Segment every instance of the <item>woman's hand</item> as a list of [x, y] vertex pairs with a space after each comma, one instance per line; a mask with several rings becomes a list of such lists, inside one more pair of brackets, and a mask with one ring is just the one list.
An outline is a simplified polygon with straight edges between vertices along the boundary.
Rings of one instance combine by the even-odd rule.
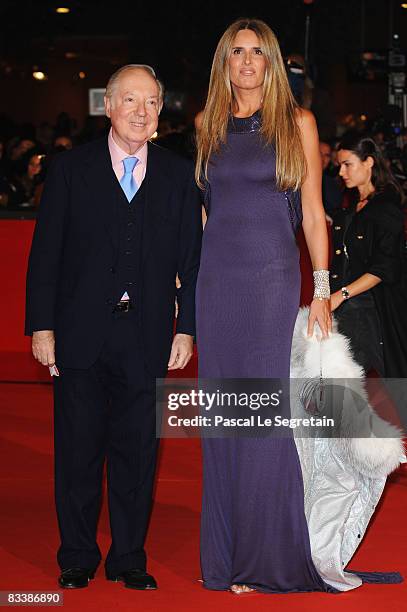
[[321, 300], [317, 299], [313, 299], [310, 308], [308, 323], [308, 335], [309, 337], [313, 335], [315, 322], [317, 322], [321, 330], [323, 338], [327, 338], [330, 331], [332, 331], [332, 323], [330, 303], [330, 299], [325, 299]]
[[342, 293], [343, 292], [337, 291], [331, 295], [331, 312], [335, 311], [342, 303], [344, 300]]

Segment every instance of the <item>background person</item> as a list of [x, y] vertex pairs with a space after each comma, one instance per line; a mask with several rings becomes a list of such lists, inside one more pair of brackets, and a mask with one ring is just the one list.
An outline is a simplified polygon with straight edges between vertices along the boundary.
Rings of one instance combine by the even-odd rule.
[[331, 156], [332, 152], [331, 145], [323, 141], [319, 141], [319, 147], [321, 156], [322, 170], [322, 198], [325, 211], [330, 216], [332, 216], [333, 212], [340, 207], [343, 199], [342, 191], [337, 179], [331, 175], [332, 158]]
[[36, 191], [43, 182], [43, 173], [42, 175], [44, 155], [42, 150], [34, 147], [26, 151], [13, 165], [13, 173], [9, 181], [9, 196], [8, 207], [15, 209], [23, 207], [34, 207], [35, 203]]
[[366, 372], [373, 368], [383, 377], [407, 377], [407, 317], [406, 262], [404, 228], [403, 193], [392, 175], [379, 147], [373, 139], [352, 134], [340, 142], [337, 148], [340, 173], [350, 194], [349, 208], [336, 212], [332, 226], [333, 242], [333, 260], [331, 266], [331, 306], [339, 323], [339, 330], [350, 338], [355, 358]]

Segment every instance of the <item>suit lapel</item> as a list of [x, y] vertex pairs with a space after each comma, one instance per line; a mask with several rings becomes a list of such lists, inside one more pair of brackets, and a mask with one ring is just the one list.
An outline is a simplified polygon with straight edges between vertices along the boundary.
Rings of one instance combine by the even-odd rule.
[[120, 187], [113, 169], [108, 144], [107, 137], [94, 142], [94, 147], [90, 148], [89, 154], [83, 166], [83, 177], [92, 195], [92, 199], [96, 199], [99, 214], [112, 243], [113, 247], [117, 249], [119, 245], [118, 201], [118, 190]]
[[148, 143], [147, 169], [145, 178], [146, 184], [146, 202], [144, 215], [143, 232], [143, 253], [142, 257], [144, 262], [154, 241], [155, 234], [160, 226], [168, 217], [170, 212], [169, 207], [169, 201], [171, 193], [172, 183], [165, 160], [166, 154], [156, 145]]
[[[83, 165], [83, 178], [87, 185], [92, 199], [96, 200], [101, 218], [115, 250], [119, 249], [119, 224], [118, 213], [120, 187], [112, 166], [107, 137], [95, 142], [89, 149], [89, 153]], [[170, 214], [169, 202], [173, 186], [173, 182], [168, 171], [166, 152], [161, 150], [158, 146], [148, 142], [147, 166], [145, 178], [146, 198], [143, 225], [143, 242], [142, 257], [144, 262], [153, 243], [157, 230]]]

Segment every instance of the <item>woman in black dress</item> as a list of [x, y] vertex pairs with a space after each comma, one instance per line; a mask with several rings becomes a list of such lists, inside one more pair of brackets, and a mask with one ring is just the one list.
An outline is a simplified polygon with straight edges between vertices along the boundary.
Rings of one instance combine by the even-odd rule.
[[407, 285], [406, 280], [403, 193], [388, 169], [380, 151], [372, 139], [358, 136], [348, 136], [337, 146], [340, 174], [347, 187], [353, 191], [349, 208], [339, 210], [335, 215], [332, 227], [334, 252], [330, 278], [331, 288], [331, 307], [339, 324], [339, 331], [349, 337], [354, 356], [367, 373], [372, 368], [382, 377], [407, 377]]

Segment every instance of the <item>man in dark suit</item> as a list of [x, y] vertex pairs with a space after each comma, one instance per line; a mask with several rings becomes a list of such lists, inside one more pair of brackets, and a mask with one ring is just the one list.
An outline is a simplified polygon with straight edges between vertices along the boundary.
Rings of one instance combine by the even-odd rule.
[[[57, 557], [62, 571], [58, 583], [64, 588], [86, 587], [102, 558], [96, 539], [105, 458], [107, 463], [108, 495], [112, 543], [104, 565], [107, 579], [122, 582], [131, 589], [156, 589], [155, 579], [146, 572], [145, 540], [151, 504], [157, 447], [155, 424], [155, 377], [164, 377], [167, 369], [183, 368], [192, 356], [195, 327], [195, 287], [199, 263], [201, 236], [201, 206], [190, 163], [148, 141], [156, 130], [163, 97], [162, 86], [149, 66], [129, 65], [113, 74], [106, 89], [106, 113], [112, 124], [109, 136], [58, 155], [48, 172], [29, 259], [27, 286], [26, 333], [32, 336], [33, 355], [44, 365], [57, 367], [59, 375], [54, 378], [55, 438], [55, 495], [61, 542]], [[174, 338], [173, 331], [175, 293], [179, 309]], [[177, 272], [182, 286], [176, 291], [175, 284]]]

